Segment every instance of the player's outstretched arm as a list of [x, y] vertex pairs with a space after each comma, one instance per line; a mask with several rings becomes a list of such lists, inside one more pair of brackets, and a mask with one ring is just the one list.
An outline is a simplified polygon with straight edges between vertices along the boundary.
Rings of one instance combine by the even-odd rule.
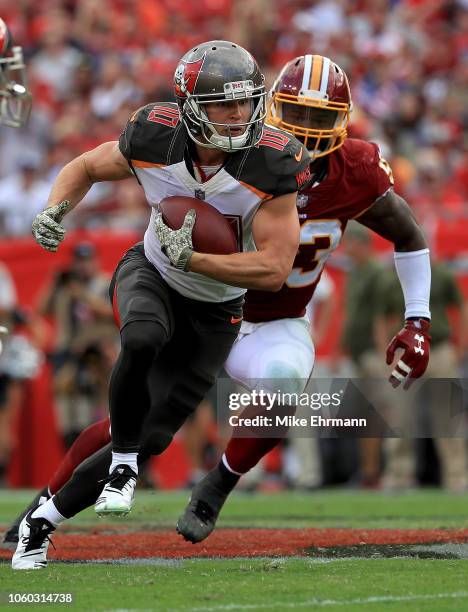
[[380, 198], [368, 209], [355, 220], [359, 222], [394, 244], [396, 252], [406, 252], [427, 249], [428, 245], [423, 232], [418, 222], [411, 209], [404, 199], [392, 190], [389, 190], [385, 195]]
[[296, 193], [289, 193], [275, 198], [262, 204], [253, 221], [253, 234], [257, 248], [257, 252], [238, 253], [227, 255], [213, 255], [194, 252], [189, 263], [189, 271], [200, 273], [227, 284], [244, 288], [271, 291], [279, 291], [290, 273], [299, 244], [299, 224], [296, 207]]
[[391, 374], [389, 380], [395, 388], [403, 382], [405, 389], [409, 387], [413, 380], [423, 375], [429, 362], [430, 336], [430, 310], [429, 306], [431, 277], [429, 249], [422, 230], [406, 201], [391, 190], [356, 220], [395, 244], [395, 265], [405, 300], [405, 326], [392, 340], [387, 349], [387, 365], [393, 364], [395, 357], [395, 353], [400, 348], [403, 352]]
[[32, 232], [35, 239], [44, 249], [55, 252], [65, 236], [66, 231], [61, 223], [64, 215], [71, 211], [83, 198], [95, 182], [120, 180], [126, 178], [132, 174], [128, 163], [119, 150], [118, 143], [111, 141], [103, 144], [81, 155], [70, 162], [60, 171], [53, 184], [46, 209], [37, 215], [32, 224]]

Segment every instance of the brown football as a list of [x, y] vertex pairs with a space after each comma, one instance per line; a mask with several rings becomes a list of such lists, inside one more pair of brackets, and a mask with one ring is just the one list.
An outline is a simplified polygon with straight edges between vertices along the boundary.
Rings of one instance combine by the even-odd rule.
[[164, 222], [172, 229], [179, 229], [182, 225], [186, 214], [191, 208], [196, 210], [196, 219], [192, 235], [194, 250], [201, 253], [214, 254], [231, 254], [239, 251], [238, 242], [234, 228], [240, 219], [236, 217], [229, 219], [208, 203], [198, 199], [184, 196], [173, 196], [162, 199], [159, 205], [160, 212], [162, 213]]

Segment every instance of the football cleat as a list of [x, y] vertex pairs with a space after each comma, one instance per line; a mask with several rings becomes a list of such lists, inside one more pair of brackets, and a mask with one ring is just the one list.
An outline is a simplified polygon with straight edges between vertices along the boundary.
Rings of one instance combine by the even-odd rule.
[[12, 568], [16, 570], [41, 569], [47, 566], [47, 552], [49, 544], [51, 541], [49, 535], [56, 529], [50, 522], [43, 518], [32, 518], [31, 515], [35, 509], [31, 509], [23, 519], [20, 524], [18, 533], [19, 539], [17, 547], [12, 559]]
[[215, 468], [206, 475], [194, 488], [189, 503], [178, 520], [176, 527], [177, 532], [184, 537], [185, 540], [193, 543], [197, 543], [207, 538], [214, 529], [220, 512], [230, 492], [226, 487], [218, 468]]
[[133, 504], [134, 496], [134, 492], [137, 480], [137, 475], [127, 464], [118, 464], [106, 480], [107, 482], [101, 494], [95, 504], [95, 512], [100, 516], [125, 516], [131, 511]]
[[15, 548], [19, 540], [18, 533], [20, 524], [29, 511], [35, 509], [49, 499], [50, 497], [47, 487], [40, 491], [28, 506], [14, 521], [4, 535], [2, 545], [5, 548]]

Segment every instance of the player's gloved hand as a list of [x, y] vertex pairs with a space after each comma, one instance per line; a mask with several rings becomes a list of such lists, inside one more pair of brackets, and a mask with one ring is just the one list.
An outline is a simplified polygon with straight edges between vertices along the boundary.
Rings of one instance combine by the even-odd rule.
[[177, 230], [173, 230], [164, 223], [161, 212], [156, 217], [154, 225], [156, 234], [161, 244], [161, 248], [164, 253], [169, 259], [172, 265], [176, 268], [187, 272], [189, 269], [189, 265], [193, 252], [192, 233], [196, 218], [196, 213], [194, 209], [190, 209], [187, 213], [181, 228]]
[[404, 389], [408, 389], [416, 378], [422, 377], [427, 367], [429, 360], [430, 344], [431, 338], [429, 334], [430, 322], [424, 319], [408, 319], [404, 327], [391, 341], [387, 348], [386, 361], [389, 366], [394, 361], [396, 349], [402, 349], [404, 351], [391, 374], [389, 380], [393, 387], [397, 387], [404, 381]]
[[8, 334], [8, 330], [6, 327], [2, 326], [0, 326], [0, 354], [1, 354], [3, 349], [2, 336], [6, 336]]
[[51, 252], [56, 252], [60, 244], [63, 240], [65, 236], [66, 230], [61, 224], [63, 217], [70, 206], [69, 200], [65, 200], [56, 205], [48, 208], [36, 216], [32, 224], [32, 233], [37, 243], [45, 249]]

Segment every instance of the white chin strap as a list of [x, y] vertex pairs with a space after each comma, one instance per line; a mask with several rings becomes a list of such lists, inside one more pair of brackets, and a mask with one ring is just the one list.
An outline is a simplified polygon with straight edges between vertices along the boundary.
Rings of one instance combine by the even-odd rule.
[[[231, 151], [245, 146], [249, 138], [251, 125], [247, 125], [244, 133], [238, 136], [224, 136], [219, 134], [213, 124], [209, 123], [208, 115], [201, 108], [201, 116], [203, 119], [205, 128], [208, 128], [211, 133], [210, 137], [205, 132], [205, 136], [208, 141], [213, 147], [222, 149], [226, 151]], [[252, 121], [259, 115], [260, 105], [257, 105], [257, 108], [251, 116], [250, 121]]]

